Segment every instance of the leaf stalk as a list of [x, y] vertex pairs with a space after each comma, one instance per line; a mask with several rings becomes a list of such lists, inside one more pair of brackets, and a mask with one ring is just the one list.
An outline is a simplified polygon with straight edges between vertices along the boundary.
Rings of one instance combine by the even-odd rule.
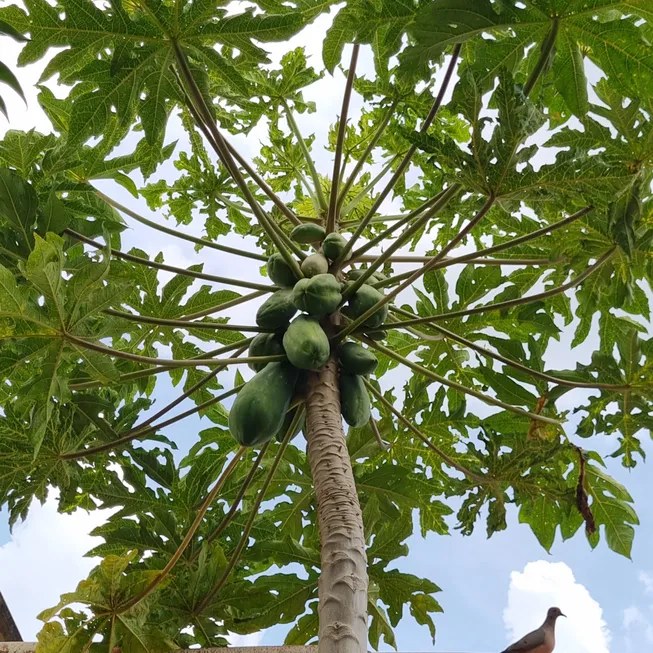
[[[416, 143], [411, 146], [386, 186], [376, 199], [366, 215], [348, 242], [336, 264], [341, 265], [348, 257], [356, 241], [360, 236], [385, 199], [389, 194], [409, 164], [418, 147]], [[457, 64], [462, 45], [457, 44], [454, 49], [441, 86], [429, 113], [421, 126], [420, 133], [426, 132], [431, 125], [441, 105]]]
[[356, 69], [360, 48], [360, 44], [354, 44], [344, 92], [334, 156], [332, 179], [329, 203], [326, 224], [326, 228], [327, 234], [336, 230], [338, 217], [337, 213], [339, 188], [339, 177], [341, 169], [343, 149], [346, 135], [346, 131], [349, 107]]
[[236, 453], [223, 472], [214, 487], [209, 493], [201, 507], [198, 511], [192, 524], [181, 543], [173, 555], [159, 575], [154, 579], [137, 595], [117, 608], [116, 613], [122, 614], [136, 605], [147, 596], [167, 577], [183, 554], [194, 536], [211, 504], [212, 504], [226, 481], [233, 472], [240, 461], [245, 450], [242, 446]]
[[222, 576], [214, 586], [200, 602], [193, 612], [201, 613], [210, 603], [227, 581], [233, 569], [237, 563], [249, 539], [249, 535], [261, 504], [273, 479], [277, 469], [284, 455], [287, 446], [304, 412], [304, 409], [297, 411], [285, 435], [273, 462], [256, 499], [251, 509], [249, 518], [246, 524], [239, 542], [231, 557], [229, 562]]

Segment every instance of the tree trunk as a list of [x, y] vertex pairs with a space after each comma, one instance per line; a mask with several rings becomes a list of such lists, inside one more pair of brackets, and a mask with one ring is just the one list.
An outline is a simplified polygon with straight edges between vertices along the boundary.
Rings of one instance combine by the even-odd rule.
[[319, 583], [319, 653], [367, 653], [367, 593], [368, 587], [367, 564], [362, 516], [342, 424], [336, 362], [332, 358], [322, 370], [309, 374], [306, 407], [306, 437], [308, 444], [308, 454], [316, 493], [321, 546], [321, 575]]

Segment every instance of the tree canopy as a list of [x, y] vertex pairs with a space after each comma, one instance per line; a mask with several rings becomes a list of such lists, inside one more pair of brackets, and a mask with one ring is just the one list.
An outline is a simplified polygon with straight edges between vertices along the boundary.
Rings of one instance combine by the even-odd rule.
[[[638, 519], [628, 490], [609, 476], [592, 440], [609, 437], [620, 464], [632, 469], [645, 459], [641, 441], [653, 424], [653, 340], [650, 331], [653, 249], [651, 178], [653, 167], [653, 7], [650, 0], [352, 0], [262, 0], [234, 5], [217, 0], [28, 0], [0, 9], [0, 34], [26, 39], [18, 60], [22, 67], [48, 59], [39, 83], [39, 103], [54, 127], [51, 133], [8, 131], [0, 143], [0, 502], [8, 507], [12, 525], [57, 487], [60, 510], [113, 508], [111, 518], [94, 532], [104, 541], [90, 553], [103, 559], [89, 577], [43, 616], [40, 652], [156, 652], [194, 645], [221, 646], [228, 632], [247, 634], [278, 624], [290, 624], [286, 644], [305, 644], [316, 639], [320, 547], [314, 485], [303, 437], [241, 450], [228, 431], [228, 406], [250, 373], [238, 365], [259, 327], [231, 323], [231, 308], [256, 305], [276, 287], [267, 276], [267, 258], [282, 249], [297, 266], [311, 252], [287, 237], [297, 223], [323, 224], [347, 237], [353, 258], [339, 260], [345, 275], [354, 263], [383, 292], [390, 307], [380, 342], [343, 321], [341, 335], [357, 336], [376, 354], [380, 365], [366, 382], [374, 409], [371, 423], [348, 431], [347, 442], [367, 540], [369, 642], [395, 645], [393, 627], [408, 617], [435, 634], [437, 584], [396, 569], [412, 534], [505, 530], [507, 510], [515, 510], [544, 548], [584, 532], [591, 548], [602, 545], [629, 557]], [[342, 109], [326, 126], [334, 171], [316, 169], [312, 135], [300, 133], [297, 117], [318, 108], [304, 94], [340, 68], [346, 73]], [[133, 221], [195, 243], [198, 263], [180, 270], [146, 249], [122, 250], [123, 231]], [[322, 61], [309, 61], [300, 47], [271, 63], [265, 44], [288, 41], [329, 11], [334, 19], [323, 38]], [[194, 413], [210, 421], [181, 460], [164, 427]], [[595, 350], [573, 369], [558, 369], [549, 352], [564, 339]], [[268, 135], [255, 160], [247, 161], [229, 140], [263, 125]], [[217, 276], [204, 270], [215, 255], [260, 271], [260, 276]], [[97, 188], [99, 180], [113, 180], [135, 197], [126, 207]], [[180, 396], [166, 406], [154, 400], [160, 375], [169, 375]], [[181, 121], [188, 143], [183, 148], [166, 137], [169, 120]], [[357, 71], [356, 58], [363, 47], [373, 52], [374, 70]], [[559, 400], [581, 389], [573, 412], [562, 410]], [[162, 218], [153, 222], [135, 210], [143, 201]], [[10, 70], [0, 63], [0, 80], [20, 89]], [[351, 93], [363, 108], [347, 121]], [[403, 385], [395, 383], [399, 367], [412, 372]], [[185, 399], [196, 405], [183, 413], [173, 411]], [[204, 225], [201, 237], [190, 234], [190, 223]], [[163, 284], [158, 271], [173, 273]]]

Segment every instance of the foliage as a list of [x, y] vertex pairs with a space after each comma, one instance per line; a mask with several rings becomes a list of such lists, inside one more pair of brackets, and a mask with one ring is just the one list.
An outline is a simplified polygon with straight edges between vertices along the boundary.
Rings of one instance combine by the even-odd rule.
[[[5, 84], [12, 89], [25, 101], [25, 97], [22, 88], [18, 80], [12, 71], [0, 60], [0, 82]], [[25, 41], [25, 37], [10, 25], [4, 21], [0, 21], [0, 37], [5, 36], [11, 37], [18, 42]], [[6, 105], [4, 100], [0, 95], [0, 109], [7, 119], [9, 118]]]
[[[229, 433], [226, 401], [245, 381], [227, 367], [247, 349], [254, 328], [230, 323], [228, 309], [275, 289], [268, 279], [216, 277], [199, 263], [186, 269], [168, 267], [161, 254], [120, 247], [131, 218], [195, 243], [201, 261], [215, 248], [226, 261], [262, 266], [275, 253], [296, 270], [310, 248], [287, 237], [297, 222], [336, 222], [348, 248], [334, 256], [331, 269], [344, 281], [352, 265], [369, 271], [342, 288], [344, 302], [365, 280], [378, 288], [368, 312], [356, 313], [362, 324], [379, 310], [378, 297], [390, 307], [380, 332], [340, 326], [375, 352], [380, 364], [364, 386], [371, 392], [374, 420], [347, 433], [368, 546], [370, 644], [395, 644], [393, 629], [407, 613], [435, 637], [436, 584], [396, 569], [417, 523], [421, 534], [504, 530], [512, 508], [547, 550], [585, 527], [587, 541], [629, 557], [637, 518], [629, 492], [609, 476], [592, 443], [602, 436], [617, 440], [612, 456], [631, 469], [645, 458], [640, 440], [653, 425], [653, 341], [648, 333], [653, 272], [652, 164], [653, 60], [650, 0], [382, 0], [341, 2], [322, 45], [325, 70], [334, 73], [352, 42], [373, 49], [375, 73], [348, 78], [363, 107], [357, 120], [331, 126], [324, 140], [342, 163], [337, 184], [316, 169], [311, 153], [314, 136], [301, 136], [295, 116], [317, 109], [304, 92], [326, 75], [310, 66], [302, 49], [289, 50], [275, 66], [264, 45], [296, 36], [336, 3], [312, 0], [256, 1], [257, 9], [230, 8], [215, 0], [27, 1], [0, 9], [0, 33], [25, 41], [18, 64], [33, 65], [52, 53], [40, 80], [39, 103], [53, 125], [53, 133], [8, 131], [0, 143], [0, 498], [13, 524], [57, 487], [60, 510], [113, 508], [112, 516], [93, 533], [104, 539], [91, 553], [103, 561], [77, 589], [44, 614], [39, 652], [162, 651], [194, 645], [221, 646], [228, 632], [248, 634], [280, 623], [289, 625], [287, 644], [315, 641], [320, 560], [315, 495], [303, 439], [294, 436], [301, 411], [296, 410], [286, 437], [242, 452]], [[97, 180], [112, 180], [177, 224], [152, 223], [96, 190]], [[182, 459], [164, 427], [192, 412], [211, 420]], [[551, 370], [551, 351], [564, 333], [596, 350], [574, 369]], [[253, 164], [239, 158], [225, 135], [250, 134], [255, 127], [268, 136]], [[150, 418], [157, 380], [166, 373], [180, 394]], [[451, 65], [459, 65], [451, 100], [432, 106]], [[179, 120], [189, 147], [165, 140], [170, 120]], [[403, 387], [390, 388], [399, 365], [413, 370]], [[196, 407], [172, 418], [164, 417], [187, 397]], [[205, 235], [195, 238], [177, 227], [200, 221]], [[174, 178], [151, 179], [174, 156]], [[402, 215], [386, 216], [381, 207], [392, 196]], [[248, 244], [234, 251], [225, 237], [250, 236]], [[426, 257], [410, 256], [417, 244], [429, 243]], [[0, 81], [18, 86], [0, 63]], [[51, 91], [54, 77], [68, 95]], [[173, 273], [163, 285], [158, 270]]]

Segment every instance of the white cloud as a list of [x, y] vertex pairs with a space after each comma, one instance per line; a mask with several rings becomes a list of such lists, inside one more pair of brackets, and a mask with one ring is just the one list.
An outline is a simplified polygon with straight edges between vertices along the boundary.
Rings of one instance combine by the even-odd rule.
[[[645, 613], [641, 608], [636, 605], [632, 605], [624, 609], [622, 626], [625, 633], [626, 650], [633, 651], [638, 649], [640, 641], [649, 645], [653, 643], [653, 620], [648, 616], [653, 610], [653, 604], [649, 604]], [[653, 575], [644, 571], [640, 571], [638, 575], [638, 579], [643, 586], [644, 594], [653, 594]]]
[[639, 607], [633, 605], [627, 608], [623, 612], [623, 627], [626, 632], [624, 640], [628, 651], [637, 650], [633, 640], [642, 637], [641, 642], [645, 641], [649, 644], [653, 644], [653, 624], [643, 613]]
[[77, 585], [97, 563], [97, 559], [84, 558], [84, 554], [103, 540], [89, 536], [91, 530], [106, 521], [109, 511], [98, 511], [91, 513], [81, 510], [69, 515], [59, 514], [56, 509], [55, 493], [51, 493], [45, 504], [33, 503], [26, 521], [16, 526], [9, 542], [0, 547], [0, 587], [10, 610], [25, 641], [35, 641], [37, 633], [43, 625], [35, 616], [43, 610], [57, 604], [62, 593], [73, 591]]
[[635, 624], [645, 622], [645, 618], [641, 611], [638, 607], [634, 606], [630, 606], [624, 610], [623, 617], [623, 625], [625, 629], [629, 629]]
[[638, 577], [639, 581], [644, 585], [645, 592], [648, 593], [653, 594], [653, 574], [650, 574], [644, 571], [640, 571]]
[[503, 615], [510, 642], [515, 640], [541, 625], [549, 607], [557, 606], [567, 615], [567, 619], [561, 618], [556, 626], [556, 653], [609, 653], [610, 633], [602, 616], [602, 609], [598, 602], [592, 598], [585, 586], [577, 582], [570, 567], [563, 563], [553, 563], [540, 560], [527, 564], [522, 572], [512, 571], [508, 595], [508, 603]]

